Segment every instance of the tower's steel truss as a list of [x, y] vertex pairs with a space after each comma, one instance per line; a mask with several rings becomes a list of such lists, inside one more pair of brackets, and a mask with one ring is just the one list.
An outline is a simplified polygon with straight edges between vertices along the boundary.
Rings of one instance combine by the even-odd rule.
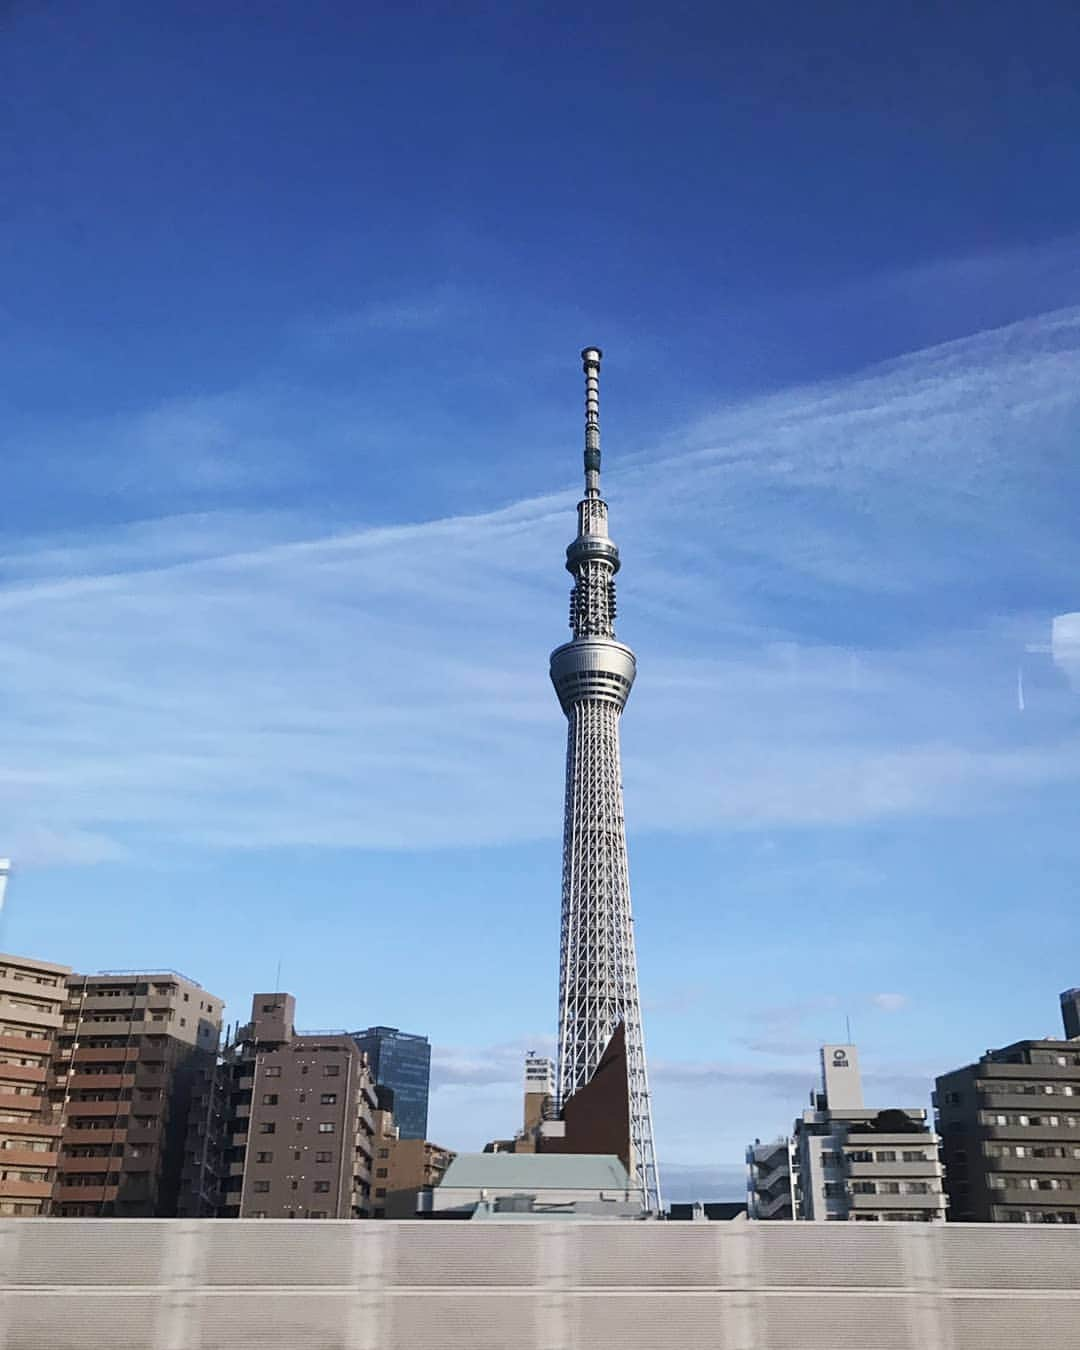
[[575, 579], [570, 602], [571, 641], [551, 653], [551, 677], [568, 722], [563, 862], [558, 1069], [558, 1094], [562, 1103], [590, 1080], [611, 1037], [620, 1023], [624, 1026], [628, 1069], [631, 1169], [649, 1210], [659, 1211], [662, 1203], [655, 1154], [639, 995], [627, 857], [620, 762], [619, 721], [634, 679], [637, 662], [631, 649], [615, 640], [615, 576], [620, 564], [618, 549], [608, 535], [607, 504], [601, 499], [598, 385], [601, 351], [588, 347], [582, 354], [586, 383], [585, 497], [578, 505], [578, 536], [568, 548], [566, 566]]

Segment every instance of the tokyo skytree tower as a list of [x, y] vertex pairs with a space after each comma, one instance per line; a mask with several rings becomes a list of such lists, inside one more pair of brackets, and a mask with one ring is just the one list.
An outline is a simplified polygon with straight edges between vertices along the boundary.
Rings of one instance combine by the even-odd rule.
[[661, 1205], [641, 1018], [625, 832], [618, 723], [635, 678], [636, 660], [631, 648], [615, 640], [615, 575], [620, 565], [618, 548], [608, 535], [608, 506], [600, 495], [599, 388], [600, 349], [587, 347], [582, 353], [585, 381], [585, 496], [578, 506], [578, 535], [567, 549], [566, 567], [575, 579], [570, 601], [571, 641], [557, 648], [550, 657], [550, 675], [568, 724], [563, 860], [558, 1063], [558, 1094], [561, 1105], [589, 1082], [615, 1030], [624, 1025], [629, 1095], [630, 1170], [648, 1209], [659, 1212]]

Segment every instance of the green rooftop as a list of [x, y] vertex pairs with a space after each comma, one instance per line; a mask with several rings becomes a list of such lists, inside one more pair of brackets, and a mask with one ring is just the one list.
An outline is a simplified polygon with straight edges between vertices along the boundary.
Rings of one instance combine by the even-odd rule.
[[441, 1188], [481, 1189], [527, 1193], [543, 1190], [626, 1191], [631, 1188], [629, 1176], [620, 1159], [614, 1155], [594, 1155], [501, 1153], [458, 1154], [450, 1165], [441, 1183]]

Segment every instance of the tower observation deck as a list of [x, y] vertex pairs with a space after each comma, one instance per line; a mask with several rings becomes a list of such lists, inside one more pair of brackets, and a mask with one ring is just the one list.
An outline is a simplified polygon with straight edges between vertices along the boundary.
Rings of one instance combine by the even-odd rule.
[[599, 387], [600, 349], [589, 347], [582, 352], [585, 381], [585, 494], [578, 506], [578, 534], [566, 550], [566, 566], [574, 578], [570, 601], [571, 641], [555, 649], [550, 658], [550, 676], [568, 722], [563, 859], [557, 1089], [561, 1105], [589, 1082], [616, 1028], [624, 1026], [629, 1100], [630, 1170], [648, 1209], [659, 1212], [662, 1203], [655, 1153], [640, 1006], [627, 857], [620, 758], [619, 722], [636, 674], [634, 651], [615, 639], [615, 577], [620, 565], [619, 550], [608, 534], [608, 508], [600, 493]]

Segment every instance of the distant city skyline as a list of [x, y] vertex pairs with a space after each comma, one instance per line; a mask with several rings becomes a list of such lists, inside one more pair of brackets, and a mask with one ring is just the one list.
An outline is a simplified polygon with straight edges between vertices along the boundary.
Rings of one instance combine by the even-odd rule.
[[[895, 6], [651, 7], [457, 7], [419, 22], [394, 7], [287, 6], [254, 25], [172, 3], [87, 8], [59, 0], [5, 10], [2, 73], [14, 131], [4, 144], [0, 263], [5, 548], [0, 566], [0, 856], [12, 858], [0, 948], [89, 970], [169, 964], [219, 993], [239, 1021], [254, 989], [293, 989], [309, 1026], [406, 1026], [433, 1040], [429, 1136], [452, 1148], [500, 1136], [519, 1115], [522, 1054], [554, 1053], [563, 725], [544, 667], [566, 591], [558, 559], [576, 498], [579, 397], [565, 363], [587, 341], [605, 348], [606, 492], [625, 560], [618, 579], [642, 670], [622, 737], [636, 931], [659, 1159], [668, 1196], [739, 1194], [745, 1140], [800, 1111], [818, 1045], [853, 1037], [865, 1057], [867, 1100], [926, 1104], [932, 1079], [995, 1046], [1057, 1033], [1057, 991], [1076, 985], [1080, 500], [1080, 190], [1075, 6], [950, 8], [934, 21]], [[993, 983], [988, 962], [1008, 952], [1009, 982]]]

